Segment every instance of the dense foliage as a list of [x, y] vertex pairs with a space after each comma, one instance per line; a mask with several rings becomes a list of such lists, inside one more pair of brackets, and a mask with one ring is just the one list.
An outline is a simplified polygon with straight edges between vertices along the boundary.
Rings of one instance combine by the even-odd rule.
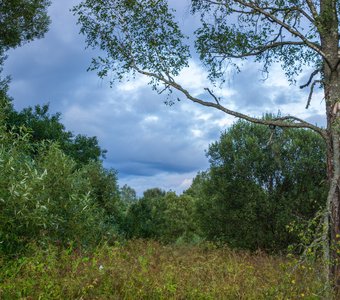
[[223, 241], [234, 247], [275, 250], [284, 249], [291, 243], [296, 242], [296, 237], [288, 231], [287, 226], [294, 222], [302, 224], [307, 222], [324, 206], [327, 193], [327, 186], [325, 152], [325, 146], [321, 138], [315, 133], [305, 130], [295, 130], [267, 127], [240, 121], [227, 131], [221, 134], [220, 140], [210, 145], [207, 155], [211, 166], [209, 171], [201, 173], [194, 179], [193, 184], [187, 193], [197, 199], [197, 217], [204, 235], [210, 239]]
[[12, 255], [21, 252], [27, 244], [38, 240], [43, 246], [51, 242], [64, 245], [72, 243], [87, 247], [96, 245], [99, 241], [118, 237], [155, 239], [167, 243], [196, 243], [206, 240], [218, 241], [233, 247], [276, 251], [286, 249], [289, 244], [297, 241], [297, 236], [287, 229], [288, 224], [297, 223], [302, 227], [323, 207], [326, 194], [326, 186], [324, 153], [325, 147], [319, 136], [311, 131], [270, 128], [239, 121], [221, 136], [220, 140], [212, 144], [207, 152], [210, 163], [210, 169], [197, 175], [191, 187], [180, 197], [173, 192], [166, 192], [156, 188], [145, 191], [142, 197], [138, 199], [134, 190], [126, 185], [119, 189], [116, 171], [104, 169], [99, 156], [103, 152], [98, 145], [96, 138], [83, 137], [85, 151], [69, 151], [79, 145], [71, 132], [67, 131], [60, 121], [60, 114], [49, 115], [47, 106], [23, 109], [20, 113], [15, 111], [6, 97], [2, 102], [1, 148], [0, 203], [2, 213], [0, 220], [0, 252]]
[[42, 105], [44, 106], [37, 105], [33, 108], [31, 107], [25, 108], [21, 111], [15, 111], [11, 105], [9, 105], [6, 113], [6, 122], [7, 128], [13, 131], [18, 130], [23, 126], [30, 131], [30, 143], [33, 145], [45, 140], [52, 141], [58, 143], [63, 152], [74, 159], [78, 165], [89, 163], [91, 161], [99, 161], [100, 159], [105, 157], [106, 150], [102, 150], [99, 145], [96, 137], [89, 137], [79, 134], [75, 136], [72, 132], [66, 130], [64, 125], [61, 122], [61, 113], [49, 114], [49, 104]]
[[[2, 107], [0, 133], [0, 167], [2, 171], [0, 175], [0, 253], [8, 255], [16, 255], [23, 251], [26, 245], [32, 242], [37, 242], [43, 245], [54, 243], [61, 245], [67, 245], [71, 243], [86, 247], [95, 246], [101, 240], [114, 238], [118, 224], [121, 220], [121, 208], [116, 173], [103, 169], [101, 163], [93, 161], [88, 163], [78, 164], [76, 160], [65, 154], [57, 143], [48, 140], [32, 143], [32, 137], [30, 133], [33, 129], [28, 130], [24, 127], [16, 127], [14, 131], [8, 128], [4, 111], [8, 111], [8, 101], [2, 101]], [[46, 130], [50, 129], [47, 125]], [[33, 149], [35, 154], [32, 156]]]
[[143, 197], [138, 201], [131, 204], [127, 212], [125, 225], [126, 231], [128, 237], [155, 239], [168, 243], [181, 242], [194, 242], [198, 237], [197, 233], [198, 231], [197, 222], [195, 214], [195, 210], [194, 199], [188, 195], [177, 196], [174, 192], [165, 192], [157, 188], [145, 191]]

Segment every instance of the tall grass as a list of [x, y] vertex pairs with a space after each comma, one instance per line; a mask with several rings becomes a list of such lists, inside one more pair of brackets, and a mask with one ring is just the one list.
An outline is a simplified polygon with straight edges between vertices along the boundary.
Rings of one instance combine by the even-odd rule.
[[52, 246], [47, 250], [32, 249], [32, 255], [13, 261], [0, 260], [0, 299], [196, 299], [321, 299], [323, 291], [323, 282], [318, 280], [316, 268], [306, 265], [301, 265], [291, 274], [291, 267], [295, 262], [286, 258], [269, 256], [263, 253], [250, 253], [231, 250], [227, 248], [218, 248], [211, 244], [206, 244], [198, 246], [165, 246], [153, 241], [134, 240], [112, 246], [103, 245], [94, 252], [87, 253], [77, 249], [70, 248], [62, 250]]

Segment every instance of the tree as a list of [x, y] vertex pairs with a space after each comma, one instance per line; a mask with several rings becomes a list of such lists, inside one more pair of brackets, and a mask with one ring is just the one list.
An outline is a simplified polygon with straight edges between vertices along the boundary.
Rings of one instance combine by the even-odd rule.
[[32, 144], [38, 145], [42, 141], [50, 141], [59, 143], [60, 146], [63, 151], [77, 162], [78, 166], [87, 164], [91, 161], [100, 161], [101, 158], [105, 158], [106, 150], [101, 149], [98, 143], [97, 137], [89, 137], [79, 134], [75, 136], [72, 132], [66, 130], [65, 126], [61, 122], [61, 113], [50, 114], [48, 104], [42, 105], [43, 106], [37, 105], [34, 108], [30, 107], [26, 108], [19, 112], [13, 109], [11, 102], [8, 102], [6, 122], [8, 130], [20, 130], [21, 127], [24, 126], [31, 131], [30, 140]]
[[132, 203], [128, 208], [125, 223], [125, 230], [128, 237], [156, 239], [166, 243], [185, 242], [193, 242], [199, 238], [195, 216], [195, 199], [189, 195], [184, 195], [178, 196], [173, 192], [165, 192], [158, 188], [153, 188], [145, 191], [142, 198]]
[[327, 199], [325, 217], [325, 260], [331, 257], [330, 272], [329, 276], [336, 282], [340, 277], [340, 256], [336, 250], [337, 238], [340, 234], [340, 147], [339, 143], [340, 129], [340, 82], [339, 29], [338, 18], [340, 11], [340, 2], [336, 0], [289, 0], [285, 1], [269, 0], [262, 1], [252, 0], [191, 0], [192, 12], [201, 15], [201, 27], [196, 30], [195, 48], [201, 59], [208, 69], [210, 80], [224, 79], [225, 73], [225, 65], [237, 59], [251, 58], [263, 63], [266, 71], [272, 63], [281, 63], [289, 79], [294, 81], [294, 75], [313, 67], [309, 80], [301, 87], [310, 87], [310, 94], [307, 104], [308, 108], [315, 86], [320, 86], [324, 90], [327, 124], [327, 129], [320, 128], [299, 118], [290, 115], [271, 120], [256, 118], [231, 110], [223, 104], [223, 99], [218, 98], [214, 92], [207, 88], [206, 93], [212, 100], [207, 102], [206, 97], [196, 97], [180, 83], [176, 81], [176, 77], [183, 68], [187, 66], [190, 55], [190, 49], [186, 42], [186, 38], [181, 32], [172, 12], [169, 8], [166, 0], [85, 0], [73, 9], [79, 17], [82, 33], [87, 35], [87, 45], [105, 51], [107, 56], [94, 59], [90, 69], [98, 71], [99, 76], [105, 76], [110, 72], [116, 75], [113, 79], [122, 79], [125, 74], [138, 73], [148, 76], [153, 87], [159, 92], [176, 90], [182, 93], [188, 100], [255, 123], [283, 127], [312, 129], [322, 136], [327, 146], [327, 172], [329, 183], [329, 191]]
[[210, 169], [206, 172], [197, 175], [187, 193], [197, 199], [198, 221], [201, 225], [202, 230], [207, 238], [227, 242], [230, 246], [252, 249], [259, 249], [275, 251], [285, 250], [287, 246], [297, 241], [296, 236], [287, 231], [287, 226], [294, 222], [302, 225], [307, 223], [325, 204], [327, 183], [326, 172], [325, 146], [321, 138], [311, 130], [273, 129], [240, 120], [222, 134], [219, 140], [210, 145], [207, 155], [210, 163]]
[[0, 0], [0, 12], [1, 16], [0, 21], [0, 50], [7, 50], [10, 48], [14, 48], [32, 40], [43, 37], [47, 31], [50, 23], [50, 20], [47, 14], [47, 8], [50, 4], [50, 0], [12, 0], [10, 1], [6, 0]]
[[143, 194], [143, 197], [139, 200], [130, 205], [127, 212], [125, 223], [125, 230], [128, 237], [147, 238], [159, 239], [161, 233], [164, 226], [164, 212], [166, 208], [166, 204], [164, 199], [166, 192], [158, 188], [147, 189]]
[[131, 204], [137, 201], [137, 195], [135, 190], [126, 184], [124, 186], [120, 188], [120, 198], [123, 203], [127, 204]]
[[[5, 52], [10, 49], [20, 46], [37, 38], [42, 38], [47, 31], [50, 23], [50, 20], [47, 14], [47, 9], [50, 4], [50, 0], [0, 0], [0, 74], [2, 71], [2, 66], [6, 57]], [[8, 77], [4, 79], [0, 79], [0, 90], [7, 86], [9, 79]]]

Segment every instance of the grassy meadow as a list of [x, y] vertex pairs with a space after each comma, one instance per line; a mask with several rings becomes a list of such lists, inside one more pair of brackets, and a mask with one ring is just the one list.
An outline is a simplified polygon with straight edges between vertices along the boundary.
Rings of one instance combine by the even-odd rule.
[[83, 252], [78, 249], [69, 248], [64, 250], [53, 247], [43, 250], [32, 247], [31, 254], [17, 260], [1, 260], [0, 283], [0, 299], [8, 300], [17, 299], [196, 299], [322, 299], [323, 291], [323, 282], [319, 280], [317, 268], [303, 264], [297, 265], [295, 259], [270, 256], [261, 252], [251, 253], [243, 251], [231, 250], [225, 247], [219, 248], [209, 243], [198, 246], [165, 246], [157, 242], [140, 240], [133, 240], [123, 243], [117, 243], [113, 246], [102, 245], [90, 253]]

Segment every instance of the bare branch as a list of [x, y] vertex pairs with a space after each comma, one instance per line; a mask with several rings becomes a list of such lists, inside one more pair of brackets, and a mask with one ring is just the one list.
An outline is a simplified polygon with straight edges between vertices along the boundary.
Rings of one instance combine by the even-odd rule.
[[312, 80], [314, 77], [315, 76], [320, 72], [321, 72], [321, 69], [317, 69], [313, 71], [310, 76], [309, 79], [306, 84], [301, 85], [300, 88], [301, 89], [305, 88], [305, 87], [309, 86], [312, 81]]
[[[191, 95], [190, 92], [183, 87], [175, 81], [171, 81], [171, 82], [161, 75], [139, 69], [137, 65], [133, 64], [133, 68], [139, 73], [147, 76], [152, 77], [168, 85], [184, 94], [186, 98], [195, 103], [208, 107], [212, 107], [232, 116], [243, 119], [250, 122], [270, 126], [270, 125], [274, 126], [292, 128], [307, 128], [312, 130], [316, 132], [326, 141], [328, 141], [327, 133], [324, 129], [293, 116], [288, 116], [280, 118], [268, 120], [261, 119], [249, 116], [242, 113], [231, 110], [223, 106], [219, 103], [211, 102], [200, 99]], [[211, 91], [210, 92], [216, 102], [216, 96], [213, 96]]]
[[317, 12], [316, 8], [311, 0], [306, 0], [306, 2], [313, 16], [314, 20], [317, 20], [318, 16], [319, 16]]
[[317, 83], [322, 83], [322, 80], [317, 80], [313, 81], [313, 82], [311, 86], [310, 91], [308, 98], [307, 104], [306, 105], [306, 109], [308, 109], [309, 108], [313, 93], [314, 92], [314, 88]]
[[214, 96], [213, 92], [208, 88], [204, 88], [204, 90], [208, 91], [208, 92], [214, 99], [219, 106], [220, 104], [219, 100], [220, 100], [215, 94]]

